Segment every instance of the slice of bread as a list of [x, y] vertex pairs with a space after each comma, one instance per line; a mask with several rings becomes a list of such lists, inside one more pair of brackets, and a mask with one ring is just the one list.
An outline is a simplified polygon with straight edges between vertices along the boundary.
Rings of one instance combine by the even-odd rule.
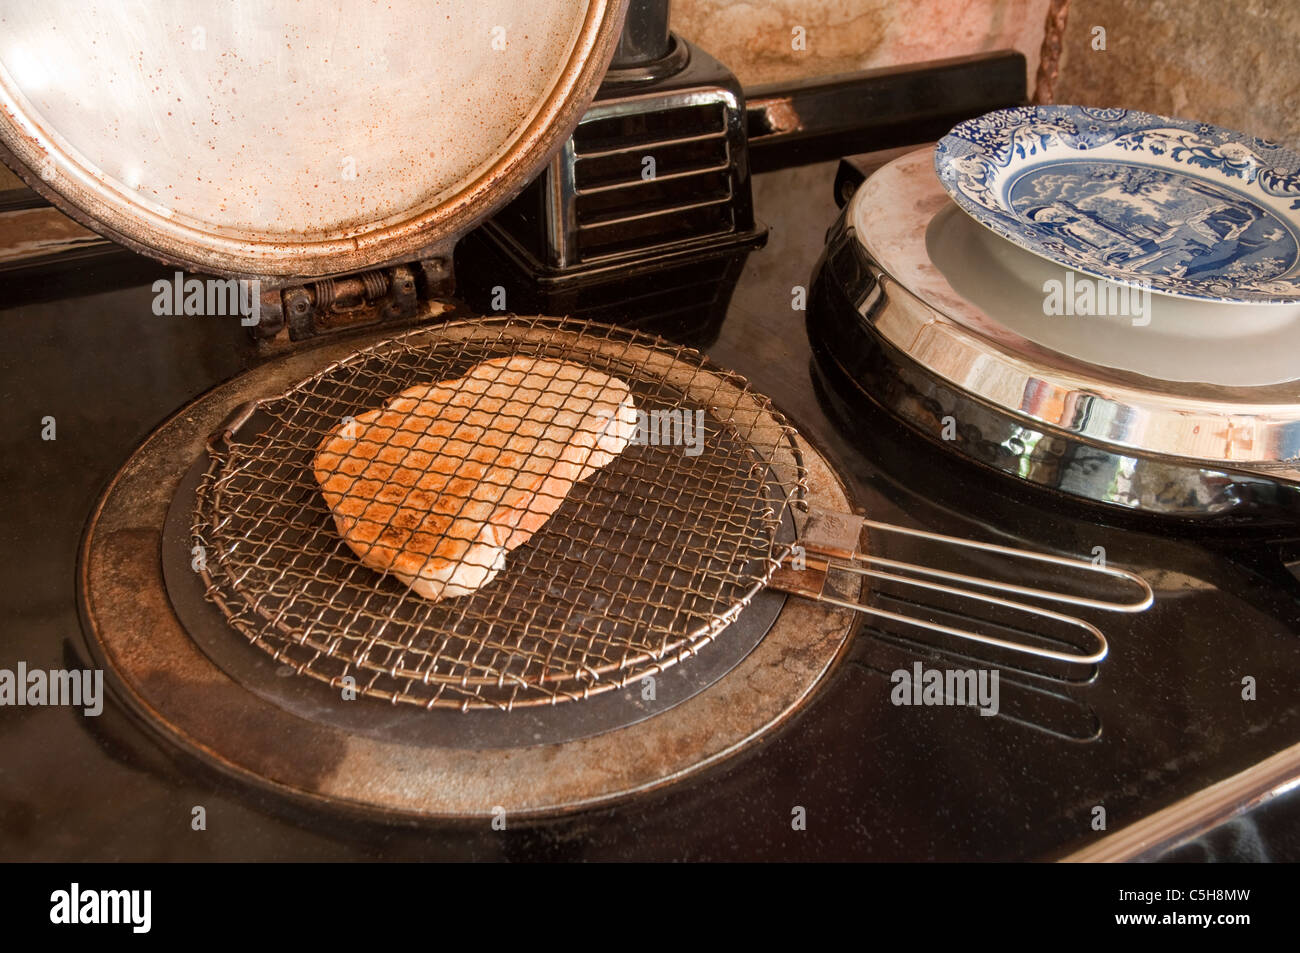
[[636, 433], [637, 415], [629, 387], [623, 381], [575, 363], [512, 356], [481, 362], [459, 379], [409, 387], [386, 405], [338, 425], [322, 442], [314, 460], [314, 473], [342, 538], [367, 567], [396, 576], [422, 596], [435, 601], [468, 594], [490, 583], [505, 566], [507, 553], [526, 542], [558, 509], [574, 485], [609, 464], [623, 451]]

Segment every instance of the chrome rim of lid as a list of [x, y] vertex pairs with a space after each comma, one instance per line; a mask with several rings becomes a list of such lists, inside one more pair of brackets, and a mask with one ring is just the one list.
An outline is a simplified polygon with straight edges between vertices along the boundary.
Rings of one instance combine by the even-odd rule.
[[445, 0], [397, 0], [358, 11], [346, 3], [218, 5], [153, 1], [95, 6], [51, 0], [38, 5], [5, 3], [0, 13], [0, 154], [38, 191], [75, 218], [137, 251], [198, 271], [245, 277], [312, 276], [340, 273], [412, 257], [466, 230], [520, 190], [570, 132], [595, 94], [619, 35], [627, 0], [532, 0], [524, 6], [503, 0], [466, 4]]
[[1002, 410], [1098, 442], [1187, 459], [1262, 468], [1293, 468], [1300, 453], [1300, 387], [1294, 382], [1248, 387], [1164, 381], [1083, 361], [1028, 340], [955, 291], [930, 258], [926, 242], [928, 225], [951, 202], [933, 171], [932, 147], [902, 157], [876, 171], [855, 194], [846, 218], [870, 264], [875, 289], [862, 300], [858, 313], [887, 341], [943, 379]]

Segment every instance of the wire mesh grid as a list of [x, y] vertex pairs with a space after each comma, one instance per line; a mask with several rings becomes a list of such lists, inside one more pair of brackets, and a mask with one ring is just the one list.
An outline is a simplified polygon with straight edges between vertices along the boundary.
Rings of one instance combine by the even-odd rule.
[[[279, 396], [257, 402], [254, 413], [210, 441], [210, 465], [199, 487], [193, 535], [209, 600], [254, 644], [301, 673], [373, 697], [429, 707], [509, 708], [571, 701], [620, 687], [689, 657], [724, 629], [766, 583], [794, 540], [793, 514], [804, 506], [806, 474], [792, 427], [743, 378], [711, 364], [698, 352], [643, 334], [589, 322], [511, 317], [452, 323], [395, 337], [337, 362]], [[509, 553], [496, 577], [472, 593], [432, 602], [395, 577], [366, 566], [342, 536], [312, 466], [320, 448], [346, 421], [389, 406], [408, 388], [459, 379], [494, 359], [516, 357], [579, 365], [626, 383], [638, 413], [638, 428], [625, 450], [573, 487], [532, 537]], [[522, 423], [516, 416], [493, 424], [513, 440]], [[703, 424], [697, 439], [686, 445], [685, 415]], [[498, 406], [475, 393], [466, 409], [490, 412]]]

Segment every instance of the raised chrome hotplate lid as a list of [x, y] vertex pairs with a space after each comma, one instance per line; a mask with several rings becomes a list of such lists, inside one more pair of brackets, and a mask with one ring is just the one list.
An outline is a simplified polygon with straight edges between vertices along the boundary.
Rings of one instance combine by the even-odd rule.
[[419, 256], [420, 251], [464, 232], [522, 188], [571, 131], [595, 93], [618, 38], [627, 0], [533, 0], [524, 7], [500, 0], [468, 4], [447, 0], [399, 0], [363, 8], [344, 2], [291, 3], [285, 0], [235, 5], [158, 2], [94, 5], [54, 0], [39, 4], [0, 4], [0, 155], [35, 189], [81, 222], [138, 251], [201, 272], [256, 278], [337, 274]]

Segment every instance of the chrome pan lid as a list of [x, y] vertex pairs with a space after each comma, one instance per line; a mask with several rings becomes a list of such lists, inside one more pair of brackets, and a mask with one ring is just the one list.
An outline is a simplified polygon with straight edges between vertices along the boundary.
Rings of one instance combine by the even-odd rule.
[[[1039, 284], [1033, 298], [1022, 288], [1006, 291], [1002, 310], [974, 278], [981, 268], [996, 291], [998, 267], [1004, 269], [1009, 283], [1021, 263], [996, 260], [1005, 252], [962, 228], [980, 229], [953, 205], [934, 173], [932, 147], [901, 157], [876, 172], [858, 189], [845, 215], [874, 277], [858, 308], [860, 317], [879, 335], [935, 375], [978, 400], [1020, 420], [1043, 424], [1095, 443], [1203, 463], [1262, 471], [1291, 480], [1300, 476], [1300, 364], [1294, 361], [1295, 349], [1273, 354], [1280, 342], [1300, 343], [1300, 313], [1284, 309], [1255, 309], [1233, 313], [1255, 336], [1256, 366], [1240, 362], [1218, 374], [1223, 381], [1197, 380], [1198, 370], [1214, 370], [1214, 356], [1231, 352], [1233, 330], [1216, 329], [1211, 312], [1179, 312], [1178, 319], [1202, 323], [1204, 367], [1189, 369], [1187, 360], [1173, 360], [1159, 344], [1142, 355], [1133, 349], [1155, 322], [1142, 323], [1143, 317], [1054, 316], [1058, 326], [1045, 319], [1047, 293]], [[1067, 284], [1066, 269], [1033, 259]], [[1265, 383], [1245, 383], [1255, 371]], [[1170, 377], [1155, 375], [1164, 366]]]
[[619, 35], [627, 0], [386, 0], [382, 3], [270, 0], [256, 4], [153, 0], [98, 4], [51, 0], [35, 4], [0, 1], [0, 156], [54, 205], [108, 237], [164, 261], [206, 273], [243, 277], [318, 276], [353, 271], [411, 258], [464, 232], [520, 191], [568, 136], [595, 94]]

